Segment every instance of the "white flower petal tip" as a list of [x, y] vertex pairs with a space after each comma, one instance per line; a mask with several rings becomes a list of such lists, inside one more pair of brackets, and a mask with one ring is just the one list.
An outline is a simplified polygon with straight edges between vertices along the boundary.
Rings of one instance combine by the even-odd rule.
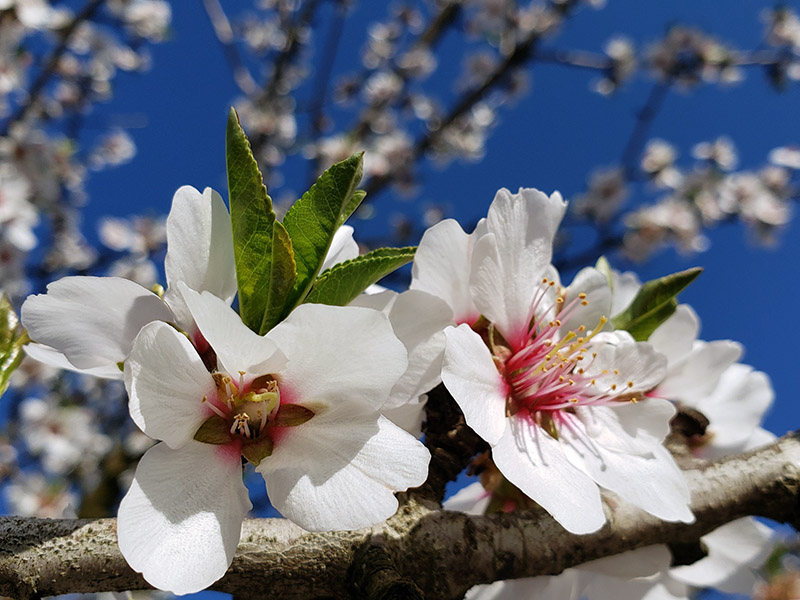
[[405, 346], [395, 335], [387, 315], [375, 310], [352, 306], [339, 307], [316, 304], [302, 304], [267, 334], [266, 338], [275, 342], [289, 361], [281, 373], [281, 386], [289, 391], [293, 397], [310, 399], [335, 409], [360, 405], [362, 411], [378, 410], [383, 406], [392, 390], [409, 365]]
[[114, 365], [126, 358], [136, 335], [143, 326], [152, 321], [173, 321], [173, 314], [160, 298], [136, 283], [117, 277], [65, 277], [47, 286], [47, 293], [29, 297], [22, 305], [21, 320], [33, 340], [62, 352], [68, 361], [79, 369], [92, 369]]
[[179, 594], [196, 592], [206, 588], [224, 575], [230, 565], [240, 537], [243, 517], [251, 507], [241, 475], [241, 465], [238, 453], [226, 452], [226, 448], [193, 442], [179, 450], [172, 450], [162, 443], [154, 446], [141, 459], [130, 489], [120, 504], [117, 525], [120, 550], [130, 566], [156, 588]]
[[248, 328], [241, 320], [240, 316], [222, 299], [207, 291], [200, 293], [190, 288], [182, 282], [178, 282], [177, 287], [192, 317], [204, 339], [215, 351], [219, 364], [231, 375], [243, 370], [248, 374], [246, 381], [257, 375], [278, 372], [284, 368], [286, 360], [273, 340], [259, 335]]
[[498, 468], [508, 480], [541, 506], [568, 531], [575, 534], [588, 534], [598, 530], [605, 524], [606, 519], [598, 486], [589, 476], [570, 462], [559, 442], [535, 424], [517, 419], [492, 450], [492, 457]]
[[308, 531], [352, 530], [380, 523], [394, 514], [398, 505], [394, 493], [421, 485], [426, 480], [430, 453], [420, 442], [385, 418], [356, 417], [352, 415], [345, 420], [330, 416], [311, 420], [289, 432], [276, 446], [272, 456], [262, 461], [257, 469], [265, 477], [270, 502], [287, 518]]
[[473, 430], [491, 445], [497, 444], [503, 435], [507, 425], [506, 410], [506, 401], [508, 394], [508, 386], [498, 371], [489, 351], [478, 334], [467, 325], [463, 324], [455, 328], [451, 326], [445, 330], [446, 341], [442, 373], [442, 381], [463, 412], [466, 422]]
[[156, 322], [146, 325], [137, 337], [130, 355], [125, 364], [125, 382], [129, 397], [129, 410], [132, 418], [142, 431], [152, 438], [162, 440], [175, 450], [191, 440], [208, 415], [203, 405], [203, 399], [216, 393], [214, 381], [197, 352], [187, 338], [165, 323]]

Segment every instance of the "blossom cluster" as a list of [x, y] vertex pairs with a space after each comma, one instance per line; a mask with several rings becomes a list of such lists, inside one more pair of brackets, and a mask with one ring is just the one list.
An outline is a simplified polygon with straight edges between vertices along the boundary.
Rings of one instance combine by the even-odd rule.
[[[699, 143], [691, 150], [695, 162], [689, 170], [677, 165], [678, 154], [674, 146], [661, 139], [651, 140], [644, 149], [637, 173], [632, 173], [620, 166], [595, 171], [590, 178], [586, 192], [575, 198], [575, 214], [604, 226], [619, 219], [623, 227], [620, 232], [622, 251], [629, 258], [642, 262], [664, 246], [672, 246], [683, 253], [701, 252], [710, 245], [703, 230], [736, 220], [748, 227], [755, 243], [774, 244], [779, 231], [791, 220], [793, 200], [797, 194], [796, 176], [800, 163], [800, 149], [792, 146], [778, 147], [769, 152], [768, 164], [757, 171], [735, 171], [738, 153], [730, 139], [722, 137], [710, 142]], [[654, 202], [630, 208], [630, 199], [635, 191], [658, 195]]]
[[[450, 219], [434, 225], [424, 235], [414, 260], [410, 290], [400, 293], [369, 288], [343, 307], [301, 302], [265, 334], [252, 330], [230, 306], [242, 277], [227, 209], [217, 192], [184, 187], [177, 191], [167, 223], [166, 289], [149, 290], [123, 277], [68, 277], [48, 285], [48, 293], [27, 298], [20, 318], [34, 342], [25, 346], [27, 354], [45, 364], [103, 378], [124, 380], [130, 417], [145, 435], [157, 441], [140, 459], [118, 511], [119, 546], [128, 563], [155, 587], [181, 594], [205, 588], [226, 573], [237, 547], [243, 518], [252, 507], [243, 478], [243, 464], [263, 476], [270, 502], [283, 516], [310, 531], [362, 528], [383, 522], [398, 509], [394, 494], [425, 483], [430, 454], [420, 441], [426, 393], [441, 381], [463, 412], [466, 423], [491, 449], [475, 461], [482, 480], [461, 492], [446, 505], [474, 512], [542, 506], [565, 530], [581, 535], [600, 529], [618, 498], [666, 521], [693, 522], [688, 486], [664, 439], [687, 411], [706, 420], [704, 426], [685, 435], [696, 457], [714, 458], [756, 447], [774, 439], [758, 425], [773, 396], [767, 376], [737, 362], [743, 349], [733, 341], [698, 341], [699, 319], [687, 305], [677, 306], [669, 317], [643, 326], [637, 305], [649, 301], [653, 281], [643, 286], [633, 274], [614, 272], [604, 263], [582, 269], [567, 286], [551, 263], [553, 240], [568, 206], [557, 192], [549, 196], [535, 189], [501, 190], [471, 235]], [[710, 556], [693, 565], [670, 570], [668, 550], [654, 547], [567, 571], [556, 579], [542, 578], [474, 590], [475, 598], [542, 590], [555, 599], [568, 587], [574, 599], [618, 585], [661, 586], [684, 599], [690, 586], [722, 585], [736, 568], [764, 560], [772, 537], [765, 526], [746, 520], [704, 537]], [[54, 470], [72, 468], [113, 441], [92, 430], [83, 413], [56, 412], [44, 399], [24, 402], [33, 453], [41, 453]], [[359, 261], [352, 228], [340, 227], [331, 238], [319, 269], [331, 274]], [[66, 426], [87, 446], [60, 450], [57, 428]], [[631, 559], [642, 567], [618, 572], [618, 564]], [[145, 244], [144, 238], [121, 238], [119, 244]], [[743, 545], [740, 553], [724, 552], [732, 541]], [[16, 498], [21, 513], [32, 501]]]

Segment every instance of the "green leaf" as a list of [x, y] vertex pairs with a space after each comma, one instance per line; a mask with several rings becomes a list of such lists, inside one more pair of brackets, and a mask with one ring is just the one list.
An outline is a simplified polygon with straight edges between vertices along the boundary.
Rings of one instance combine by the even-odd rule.
[[327, 254], [336, 231], [357, 205], [359, 200], [355, 189], [361, 179], [363, 171], [363, 152], [362, 152], [332, 166], [322, 174], [316, 182], [289, 210], [282, 222], [290, 236], [294, 248], [297, 272], [297, 276], [292, 293], [292, 307], [300, 304], [308, 293], [316, 277]]
[[368, 193], [364, 190], [356, 190], [353, 194], [349, 202], [345, 206], [342, 212], [342, 217], [340, 225], [345, 223], [347, 220], [361, 204]]
[[676, 295], [684, 289], [702, 272], [702, 268], [697, 267], [646, 282], [625, 310], [613, 317], [611, 322], [615, 329], [627, 330], [637, 341], [647, 340], [654, 330], [671, 316], [677, 307]]
[[296, 267], [292, 243], [286, 230], [280, 222], [276, 221], [273, 226], [272, 257], [269, 293], [265, 313], [258, 333], [264, 335], [281, 320], [296, 279]]
[[236, 270], [238, 285], [240, 314], [244, 323], [258, 333], [264, 320], [270, 295], [273, 253], [273, 230], [276, 217], [261, 174], [235, 110], [231, 108], [228, 119], [226, 135], [226, 149], [228, 188]]
[[417, 247], [406, 247], [402, 248], [380, 248], [366, 254], [336, 265], [318, 277], [305, 302], [309, 302], [342, 306], [347, 305], [369, 286], [413, 259]]
[[11, 375], [21, 362], [24, 356], [22, 346], [30, 341], [26, 331], [21, 327], [17, 316], [5, 294], [0, 294], [0, 397], [8, 387]]

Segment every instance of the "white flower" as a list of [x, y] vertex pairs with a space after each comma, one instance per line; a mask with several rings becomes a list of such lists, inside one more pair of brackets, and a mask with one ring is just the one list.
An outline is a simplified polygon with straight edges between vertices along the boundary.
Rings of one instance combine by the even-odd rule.
[[204, 291], [202, 295], [178, 284], [204, 338], [215, 353], [219, 369], [210, 374], [191, 342], [166, 323], [156, 321], [142, 328], [124, 368], [132, 418], [147, 435], [164, 441], [146, 452], [140, 463], [130, 490], [120, 505], [118, 526], [120, 548], [127, 561], [154, 586], [181, 594], [203, 589], [222, 576], [229, 565], [239, 539], [242, 518], [250, 507], [241, 472], [241, 456], [245, 456], [265, 478], [270, 502], [286, 517], [308, 530], [355, 529], [386, 520], [398, 507], [393, 492], [423, 484], [430, 455], [423, 445], [380, 414], [380, 409], [406, 367], [406, 350], [393, 334], [387, 316], [370, 309], [303, 304], [262, 338], [247, 328], [226, 302]]
[[[500, 189], [469, 255], [415, 265], [415, 281], [431, 281], [445, 300], [464, 292], [473, 300], [474, 312], [462, 311], [470, 320], [480, 313], [483, 319], [447, 329], [442, 379], [473, 429], [492, 446], [492, 458], [505, 477], [554, 516], [567, 529], [578, 534], [596, 531], [605, 521], [599, 487], [605, 488], [664, 520], [694, 520], [688, 508], [689, 493], [682, 474], [661, 444], [674, 410], [668, 402], [643, 396], [662, 379], [666, 361], [649, 344], [637, 343], [624, 332], [603, 332], [612, 298], [605, 276], [593, 269], [583, 270], [565, 291], [557, 285], [551, 264], [552, 240], [566, 206], [557, 192], [549, 197], [534, 189], [522, 189], [517, 195]], [[434, 227], [426, 243], [446, 249], [446, 242], [433, 238]], [[462, 234], [460, 248], [470, 249]], [[451, 236], [455, 228], [441, 229]]]
[[[666, 376], [650, 394], [656, 397], [664, 398], [701, 412], [710, 421], [703, 436], [696, 436], [689, 441], [693, 452], [697, 457], [712, 459], [745, 451], [772, 441], [775, 436], [759, 426], [774, 397], [774, 393], [767, 375], [737, 361], [742, 353], [742, 345], [729, 340], [705, 341], [697, 339], [700, 325], [699, 318], [688, 305], [679, 305], [674, 314], [652, 333], [648, 341], [668, 359]], [[631, 281], [628, 274], [628, 288], [638, 287], [638, 281]], [[622, 292], [626, 296], [631, 296], [629, 289]]]
[[196, 333], [192, 317], [176, 288], [176, 282], [183, 282], [193, 289], [209, 291], [231, 303], [236, 291], [236, 283], [231, 232], [228, 212], [219, 194], [208, 188], [201, 194], [189, 185], [176, 191], [167, 221], [168, 248], [165, 265], [168, 287], [163, 299], [134, 282], [114, 277], [67, 277], [48, 285], [48, 293], [29, 297], [22, 306], [21, 319], [32, 339], [40, 343], [27, 345], [25, 349], [30, 356], [48, 364], [110, 378], [121, 378], [122, 374], [116, 365], [127, 357], [133, 340], [143, 326], [152, 321], [172, 322], [191, 335]]

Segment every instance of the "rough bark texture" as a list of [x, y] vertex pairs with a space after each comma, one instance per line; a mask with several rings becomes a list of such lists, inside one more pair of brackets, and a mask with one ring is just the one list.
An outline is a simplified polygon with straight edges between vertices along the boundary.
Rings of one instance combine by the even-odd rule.
[[[428, 599], [459, 599], [470, 586], [501, 579], [557, 573], [582, 562], [656, 543], [688, 544], [720, 525], [745, 515], [758, 515], [797, 525], [800, 517], [800, 436], [795, 432], [764, 448], [685, 471], [692, 493], [692, 508], [697, 518], [694, 524], [665, 523], [611, 496], [607, 500], [608, 524], [597, 533], [584, 536], [569, 535], [541, 510], [477, 517], [441, 511], [435, 502], [409, 493], [397, 514], [381, 526], [354, 532], [311, 534], [281, 519], [253, 519], [244, 522], [241, 542], [229, 572], [213, 588], [234, 594], [238, 600], [268, 596], [284, 598], [387, 598], [412, 597], [420, 591]], [[0, 519], [0, 594], [23, 599], [64, 593], [146, 588], [146, 583], [127, 566], [116, 545], [115, 519], [50, 520], [7, 517]]]

